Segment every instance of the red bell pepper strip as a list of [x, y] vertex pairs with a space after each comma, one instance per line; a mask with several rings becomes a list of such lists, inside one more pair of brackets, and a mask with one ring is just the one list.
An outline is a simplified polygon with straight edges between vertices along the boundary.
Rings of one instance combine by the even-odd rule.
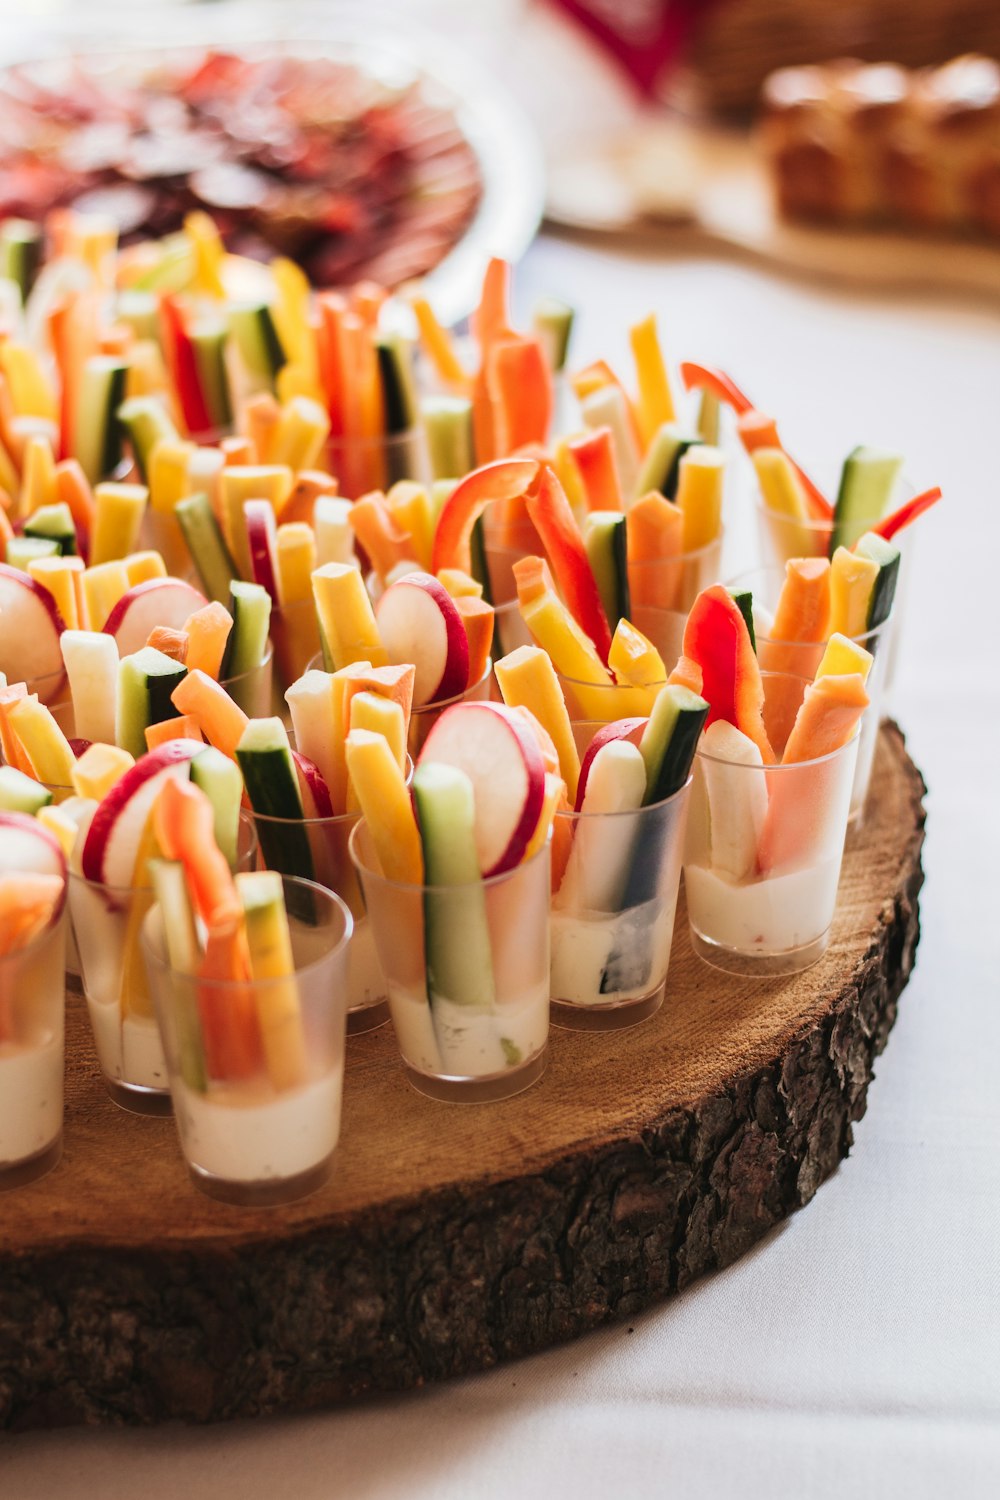
[[513, 336], [495, 341], [484, 353], [487, 392], [492, 410], [492, 428], [495, 457], [505, 457], [530, 444], [544, 444], [547, 440], [553, 407], [552, 380], [540, 339]]
[[340, 322], [347, 309], [346, 298], [338, 292], [324, 291], [317, 294], [316, 301], [320, 319], [316, 334], [320, 378], [324, 393], [331, 425], [330, 430], [331, 436], [340, 436], [343, 432], [342, 400], [344, 377], [341, 359]]
[[194, 345], [187, 333], [182, 312], [173, 296], [165, 295], [159, 299], [164, 338], [164, 351], [177, 393], [184, 422], [189, 433], [194, 434], [206, 433], [214, 426], [212, 417], [203, 393]]
[[527, 511], [543, 542], [557, 585], [567, 607], [592, 642], [603, 662], [607, 664], [612, 638], [595, 578], [588, 559], [582, 536], [565, 493], [554, 471], [547, 465], [541, 467], [536, 485], [527, 496]]
[[739, 414], [752, 410], [754, 404], [740, 389], [730, 377], [720, 370], [689, 361], [680, 364], [681, 375], [687, 390], [694, 388], [706, 389]]
[[[748, 455], [760, 447], [774, 447], [786, 452], [779, 437], [775, 420], [754, 409], [749, 409], [740, 415], [737, 421], [737, 431]], [[785, 453], [802, 484], [807, 504], [814, 520], [832, 520], [834, 508], [815, 484], [791, 456]]]
[[625, 509], [615, 457], [613, 433], [610, 427], [605, 426], [594, 429], [567, 441], [566, 447], [577, 465], [586, 495], [588, 510], [610, 510], [621, 511]]
[[435, 532], [432, 556], [432, 570], [436, 575], [442, 568], [454, 568], [470, 573], [472, 568], [470, 546], [471, 535], [476, 522], [493, 501], [513, 501], [523, 496], [537, 479], [540, 466], [535, 460], [521, 458], [504, 460], [482, 466], [471, 473], [456, 487], [442, 509]]
[[935, 486], [917, 495], [872, 527], [871, 531], [886, 540], [890, 540], [902, 529], [909, 525], [942, 498], [941, 487]]
[[717, 584], [702, 591], [697, 597], [688, 616], [683, 637], [682, 657], [702, 669], [701, 693], [710, 705], [706, 728], [718, 719], [726, 720], [750, 738], [759, 748], [765, 764], [773, 764], [775, 759], [763, 721], [764, 693], [760, 670], [747, 626], [739, 607], [726, 588]]

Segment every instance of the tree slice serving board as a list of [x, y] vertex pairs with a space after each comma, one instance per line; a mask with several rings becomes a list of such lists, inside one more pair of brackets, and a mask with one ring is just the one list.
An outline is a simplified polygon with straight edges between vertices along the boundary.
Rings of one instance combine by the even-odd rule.
[[894, 725], [881, 732], [868, 820], [847, 849], [831, 950], [815, 968], [791, 979], [749, 982], [709, 970], [691, 954], [682, 902], [665, 1005], [656, 1017], [633, 1030], [608, 1034], [554, 1031], [548, 1072], [538, 1086], [503, 1105], [444, 1105], [422, 1098], [405, 1082], [390, 1029], [350, 1039], [341, 1147], [335, 1179], [324, 1191], [290, 1208], [248, 1212], [198, 1194], [185, 1175], [171, 1121], [130, 1117], [108, 1102], [99, 1079], [80, 997], [70, 997], [65, 1155], [48, 1178], [0, 1197], [0, 1427], [211, 1419], [328, 1405], [471, 1371], [565, 1340], [612, 1319], [629, 1316], [733, 1260], [811, 1195], [846, 1153], [918, 942], [924, 786]]

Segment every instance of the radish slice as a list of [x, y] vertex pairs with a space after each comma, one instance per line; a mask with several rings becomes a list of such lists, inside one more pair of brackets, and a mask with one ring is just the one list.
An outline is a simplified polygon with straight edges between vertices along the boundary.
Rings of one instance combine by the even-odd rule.
[[0, 875], [35, 874], [58, 876], [65, 879], [66, 863], [63, 851], [54, 835], [34, 818], [23, 813], [1, 812], [0, 817]]
[[648, 720], [645, 716], [620, 720], [603, 726], [595, 733], [582, 760], [575, 805], [575, 811], [579, 812], [583, 807], [587, 783], [594, 760], [605, 745], [621, 740], [626, 740], [637, 747]]
[[[53, 596], [27, 574], [0, 562], [0, 670], [11, 683], [25, 681], [33, 692], [36, 679], [54, 677], [53, 689], [63, 681], [61, 674], [63, 666], [60, 638], [65, 626]], [[46, 698], [51, 702], [54, 694], [48, 693]]]
[[82, 849], [81, 862], [82, 873], [89, 880], [115, 887], [131, 886], [141, 840], [154, 802], [164, 781], [172, 777], [188, 780], [191, 760], [205, 750], [204, 742], [187, 739], [166, 742], [140, 758], [111, 789], [95, 811]]
[[158, 626], [181, 630], [191, 614], [205, 607], [208, 601], [201, 593], [186, 582], [176, 578], [167, 577], [150, 579], [129, 589], [112, 608], [102, 632], [115, 637], [120, 657], [133, 654], [145, 646], [151, 631]]
[[464, 692], [468, 684], [469, 660], [468, 640], [461, 616], [443, 585], [429, 573], [415, 572], [395, 581], [383, 594], [375, 610], [379, 632], [392, 665], [411, 663], [415, 666], [413, 705], [419, 707], [431, 702], [445, 701]]
[[444, 763], [465, 772], [472, 783], [475, 802], [475, 835], [480, 868], [487, 878], [511, 868], [521, 860], [538, 822], [544, 798], [545, 778], [544, 760], [536, 736], [506, 706], [486, 702], [458, 704], [445, 711], [429, 733], [418, 763]]
[[303, 814], [306, 819], [326, 818], [334, 816], [329, 790], [325, 780], [314, 762], [296, 750], [291, 751], [303, 805]]
[[263, 499], [251, 499], [244, 503], [244, 513], [253, 581], [265, 588], [273, 601], [278, 602], [276, 556], [276, 523], [274, 511], [270, 501]]

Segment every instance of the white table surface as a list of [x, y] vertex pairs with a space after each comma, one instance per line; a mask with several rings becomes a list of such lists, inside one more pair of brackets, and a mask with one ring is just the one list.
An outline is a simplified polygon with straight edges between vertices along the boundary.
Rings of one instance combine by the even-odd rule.
[[5, 1500], [203, 1500], [351, 1497], [355, 1500], [488, 1500], [519, 1496], [604, 1500], [608, 1496], [862, 1497], [971, 1500], [1000, 1494], [1000, 982], [993, 943], [1000, 921], [1000, 668], [1000, 476], [1000, 313], [928, 297], [890, 300], [779, 281], [734, 263], [594, 249], [542, 238], [530, 253], [517, 280], [521, 304], [548, 290], [583, 308], [574, 352], [580, 361], [601, 353], [625, 368], [627, 322], [655, 308], [670, 355], [720, 363], [781, 419], [785, 442], [820, 469], [862, 439], [900, 448], [916, 485], [942, 484], [947, 500], [922, 522], [894, 707], [930, 786], [920, 953], [849, 1158], [807, 1207], [736, 1264], [660, 1308], [561, 1349], [427, 1392], [321, 1415], [195, 1428], [34, 1434], [0, 1441], [0, 1496]]

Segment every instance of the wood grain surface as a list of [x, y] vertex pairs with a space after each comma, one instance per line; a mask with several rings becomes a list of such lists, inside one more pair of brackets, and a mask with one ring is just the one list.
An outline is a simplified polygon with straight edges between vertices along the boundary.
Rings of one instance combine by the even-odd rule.
[[867, 822], [847, 847], [832, 945], [821, 963], [794, 979], [751, 982], [718, 974], [692, 956], [681, 901], [665, 1006], [644, 1026], [608, 1035], [553, 1031], [548, 1072], [536, 1088], [502, 1105], [437, 1105], [404, 1081], [391, 1028], [349, 1040], [341, 1145], [334, 1179], [323, 1191], [293, 1207], [254, 1211], [229, 1207], [203, 1197], [188, 1181], [170, 1120], [141, 1119], [118, 1111], [103, 1094], [80, 997], [69, 997], [65, 1158], [48, 1178], [0, 1197], [0, 1427], [211, 1419], [329, 1404], [459, 1374], [547, 1346], [661, 1299], [736, 1257], [809, 1197], [846, 1154], [918, 944], [924, 785], [894, 725], [881, 731]]

